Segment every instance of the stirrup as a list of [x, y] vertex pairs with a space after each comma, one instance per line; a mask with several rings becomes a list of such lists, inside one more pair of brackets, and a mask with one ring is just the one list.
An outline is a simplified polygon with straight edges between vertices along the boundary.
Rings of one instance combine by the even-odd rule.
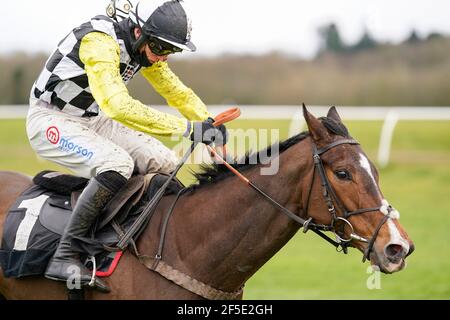
[[88, 285], [89, 287], [93, 288], [95, 287], [96, 279], [96, 271], [97, 269], [96, 260], [94, 256], [92, 256], [87, 258], [86, 262], [91, 262], [93, 264], [92, 275], [91, 279]]
[[91, 262], [93, 266], [92, 269], [92, 274], [91, 279], [87, 286], [91, 288], [99, 291], [105, 293], [109, 293], [110, 289], [106, 284], [99, 280], [97, 280], [96, 271], [97, 271], [97, 267], [96, 260], [94, 256], [91, 256], [86, 259], [86, 262]]

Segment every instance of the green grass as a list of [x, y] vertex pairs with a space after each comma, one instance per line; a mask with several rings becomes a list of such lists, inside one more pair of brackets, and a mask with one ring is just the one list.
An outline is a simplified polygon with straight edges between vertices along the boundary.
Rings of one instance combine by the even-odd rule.
[[[332, 247], [311, 233], [305, 234], [299, 233], [246, 284], [245, 299], [450, 299], [450, 203], [450, 122], [400, 122], [396, 130], [393, 143], [392, 162], [386, 169], [380, 170], [381, 186], [384, 194], [401, 213], [401, 223], [415, 243], [416, 251], [408, 260], [408, 267], [400, 273], [381, 276], [381, 290], [369, 290], [365, 284], [369, 276], [367, 270], [368, 264], [361, 264], [361, 254], [352, 249], [347, 257], [338, 253]], [[61, 168], [46, 162], [39, 162], [27, 142], [23, 120], [15, 121], [0, 121], [0, 170], [13, 170], [32, 175], [40, 170]], [[373, 160], [376, 155], [382, 122], [350, 122], [348, 126], [352, 135], [362, 143], [363, 147]], [[289, 122], [281, 120], [272, 121], [237, 121], [229, 127], [246, 129], [255, 128], [280, 128], [280, 136], [283, 140], [287, 135]], [[186, 169], [181, 174], [184, 181], [192, 181]]]
[[416, 252], [408, 258], [408, 267], [402, 272], [391, 275], [381, 275], [381, 290], [368, 290], [365, 284], [369, 276], [366, 272], [367, 265], [361, 263], [361, 254], [354, 250], [347, 256], [336, 253], [332, 247], [311, 233], [306, 235], [299, 233], [268, 263], [248, 282], [245, 299], [264, 299], [268, 298], [283, 299], [450, 299], [450, 250], [448, 246], [450, 239], [450, 220], [448, 216], [450, 205], [448, 198], [450, 194], [450, 166], [431, 167], [423, 165], [411, 166], [395, 165], [382, 172], [382, 189], [385, 195], [401, 213], [401, 223], [415, 243]]

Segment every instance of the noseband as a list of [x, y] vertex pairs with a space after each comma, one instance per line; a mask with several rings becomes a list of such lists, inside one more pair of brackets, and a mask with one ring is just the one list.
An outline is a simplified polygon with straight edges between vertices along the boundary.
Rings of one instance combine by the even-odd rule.
[[[320, 149], [312, 141], [314, 165], [312, 181], [308, 195], [307, 204], [305, 210], [306, 216], [308, 216], [310, 198], [314, 184], [316, 173], [318, 171], [321, 182], [322, 190], [322, 194], [327, 206], [329, 212], [331, 216], [331, 221], [330, 225], [322, 225], [314, 224], [311, 217], [302, 225], [305, 233], [310, 229], [335, 246], [338, 251], [342, 251], [347, 254], [349, 245], [353, 240], [363, 242], [368, 244], [363, 257], [363, 262], [370, 259], [370, 254], [380, 231], [382, 227], [390, 217], [390, 212], [396, 211], [387, 202], [383, 202], [381, 206], [372, 208], [359, 209], [354, 211], [349, 212], [345, 207], [342, 202], [336, 194], [329, 181], [321, 158], [321, 155], [338, 146], [343, 145], [359, 145], [358, 141], [351, 139], [347, 139], [334, 142]], [[385, 215], [375, 230], [370, 240], [355, 234], [353, 225], [348, 220], [350, 217], [371, 212], [381, 212]], [[333, 240], [320, 231], [330, 231], [334, 233], [336, 237], [336, 241]], [[351, 230], [349, 238], [344, 238], [344, 230], [347, 225]], [[342, 213], [342, 216], [338, 216], [336, 208], [335, 203]]]

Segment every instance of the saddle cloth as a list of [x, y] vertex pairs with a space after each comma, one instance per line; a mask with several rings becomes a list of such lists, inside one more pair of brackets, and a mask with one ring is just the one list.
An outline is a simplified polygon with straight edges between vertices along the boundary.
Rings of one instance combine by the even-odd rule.
[[[10, 209], [5, 222], [2, 242], [0, 249], [0, 264], [4, 276], [10, 278], [18, 278], [43, 275], [51, 258], [55, 252], [78, 197], [89, 180], [69, 175], [46, 171], [36, 176], [33, 180], [35, 184], [23, 193], [15, 202]], [[72, 248], [80, 253], [82, 260], [86, 260], [86, 266], [93, 267], [86, 258], [94, 256], [97, 264], [96, 272], [97, 276], [107, 276], [111, 275], [123, 252], [112, 252], [105, 249], [113, 247], [119, 240], [119, 236], [112, 226], [111, 220], [124, 231], [136, 220], [145, 205], [167, 179], [166, 175], [154, 175], [135, 176], [130, 179], [124, 189], [115, 196], [105, 208], [87, 236], [83, 238], [75, 239], [72, 243]], [[166, 195], [179, 191], [183, 186], [172, 182], [167, 190]]]

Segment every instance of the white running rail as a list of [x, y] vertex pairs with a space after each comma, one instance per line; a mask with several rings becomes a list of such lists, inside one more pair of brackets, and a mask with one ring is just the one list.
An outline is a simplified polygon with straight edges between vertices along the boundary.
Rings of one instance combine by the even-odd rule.
[[[384, 122], [381, 133], [377, 160], [379, 165], [383, 167], [388, 166], [390, 155], [391, 145], [396, 126], [399, 121], [422, 121], [426, 120], [435, 121], [450, 121], [450, 107], [415, 107], [411, 106], [397, 107], [380, 107], [355, 106], [351, 107], [338, 107], [338, 111], [343, 120], [382, 121]], [[262, 119], [266, 120], [275, 119], [291, 119], [289, 130], [289, 135], [292, 136], [306, 129], [306, 125], [302, 113], [301, 106], [275, 105], [250, 105], [246, 106], [239, 106], [242, 111], [241, 119]], [[26, 117], [28, 106], [9, 106], [0, 106], [0, 119], [22, 119]], [[325, 116], [329, 108], [324, 106], [311, 106], [307, 108], [316, 116]], [[212, 114], [218, 114], [228, 109], [233, 106], [219, 105], [212, 105], [207, 107]], [[177, 111], [166, 106], [154, 106], [156, 109], [177, 115]]]

